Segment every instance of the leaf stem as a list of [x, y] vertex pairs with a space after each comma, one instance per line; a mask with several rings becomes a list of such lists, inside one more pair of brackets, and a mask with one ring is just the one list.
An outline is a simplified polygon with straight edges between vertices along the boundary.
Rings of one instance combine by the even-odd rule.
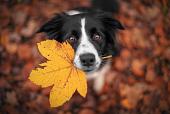
[[110, 55], [102, 57], [102, 59], [107, 59], [112, 58], [112, 55]]

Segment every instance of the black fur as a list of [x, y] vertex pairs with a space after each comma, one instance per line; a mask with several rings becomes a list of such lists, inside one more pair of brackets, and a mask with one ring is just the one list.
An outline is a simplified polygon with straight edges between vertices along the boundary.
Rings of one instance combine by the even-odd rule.
[[62, 30], [61, 32], [62, 28], [63, 24], [64, 24], [65, 18], [66, 15], [63, 13], [59, 14], [57, 14], [51, 19], [43, 25], [42, 25], [38, 31], [37, 30], [38, 34], [40, 32], [45, 32], [48, 36], [49, 39], [55, 39], [60, 42], [62, 41]]

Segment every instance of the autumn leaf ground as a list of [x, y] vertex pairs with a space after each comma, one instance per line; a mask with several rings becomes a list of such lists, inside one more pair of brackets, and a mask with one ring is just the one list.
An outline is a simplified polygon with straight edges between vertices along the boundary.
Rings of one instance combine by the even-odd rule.
[[43, 23], [55, 12], [59, 12], [81, 5], [89, 5], [86, 0], [72, 0], [68, 1], [60, 0], [35, 1], [22, 0], [18, 1], [6, 2], [0, 1], [0, 34], [1, 32], [0, 41], [0, 114], [43, 114], [73, 114], [77, 113], [82, 114], [158, 114], [170, 114], [170, 40], [170, 23], [169, 21], [170, 13], [168, 0], [158, 1], [160, 0], [120, 0], [120, 12], [115, 16], [125, 25], [126, 30], [118, 33], [119, 39], [122, 46], [120, 55], [114, 59], [112, 70], [107, 73], [106, 78], [106, 83], [103, 90], [100, 94], [96, 94], [92, 89], [91, 82], [87, 83], [89, 84], [88, 94], [86, 99], [81, 98], [78, 94], [74, 95], [70, 102], [59, 108], [55, 109], [50, 109], [48, 100], [49, 88], [43, 89], [43, 90], [31, 83], [28, 79], [29, 74], [33, 67], [45, 61], [38, 53], [36, 43], [42, 41], [45, 36], [41, 34], [37, 35], [34, 33], [40, 26]]

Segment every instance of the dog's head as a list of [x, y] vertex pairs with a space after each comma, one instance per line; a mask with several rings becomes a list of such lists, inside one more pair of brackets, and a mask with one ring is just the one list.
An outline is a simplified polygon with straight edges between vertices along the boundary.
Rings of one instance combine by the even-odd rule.
[[50, 39], [54, 39], [60, 42], [66, 41], [67, 40], [72, 46], [75, 51], [74, 64], [77, 68], [81, 69], [87, 72], [94, 71], [101, 67], [103, 62], [101, 57], [109, 55], [114, 55], [117, 53], [118, 49], [116, 40], [115, 35], [115, 31], [118, 29], [124, 29], [120, 22], [112, 18], [112, 15], [108, 13], [101, 11], [94, 11], [94, 10], [89, 12], [87, 11], [81, 11], [73, 10], [68, 12], [62, 13], [57, 15], [46, 23], [40, 28], [39, 32], [43, 32], [47, 33], [47, 34]]

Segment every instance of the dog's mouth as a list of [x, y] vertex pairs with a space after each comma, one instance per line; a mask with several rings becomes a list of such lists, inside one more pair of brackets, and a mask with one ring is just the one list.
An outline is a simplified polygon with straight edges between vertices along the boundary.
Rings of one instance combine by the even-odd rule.
[[76, 65], [76, 67], [84, 71], [84, 72], [88, 72], [87, 73], [96, 71], [99, 67], [100, 66], [97, 62], [95, 65], [89, 66], [81, 66], [77, 67]]
[[90, 72], [94, 70], [92, 70], [88, 69], [90, 70], [83, 70], [86, 72]]
[[92, 72], [96, 70], [98, 68], [95, 67], [93, 68], [87, 68], [81, 69], [85, 72]]

